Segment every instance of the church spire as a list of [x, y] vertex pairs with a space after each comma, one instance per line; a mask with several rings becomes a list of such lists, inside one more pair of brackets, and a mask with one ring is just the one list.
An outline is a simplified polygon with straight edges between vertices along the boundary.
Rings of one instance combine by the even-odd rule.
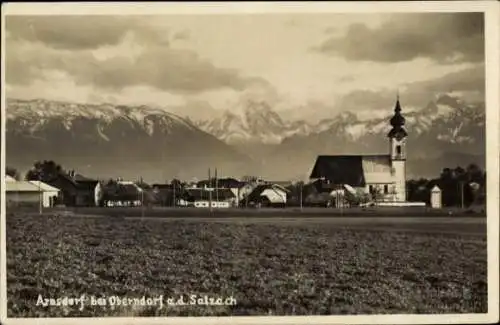
[[395, 112], [396, 114], [401, 112], [400, 99], [399, 92], [399, 88], [397, 92], [396, 101]]
[[405, 121], [406, 123], [405, 119], [401, 114], [401, 110], [402, 112], [399, 96], [399, 92], [398, 90], [397, 95], [396, 102], [394, 110], [394, 114], [390, 121], [392, 128], [388, 135], [388, 137], [394, 137], [399, 136], [406, 137], [407, 135], [405, 128], [404, 130]]

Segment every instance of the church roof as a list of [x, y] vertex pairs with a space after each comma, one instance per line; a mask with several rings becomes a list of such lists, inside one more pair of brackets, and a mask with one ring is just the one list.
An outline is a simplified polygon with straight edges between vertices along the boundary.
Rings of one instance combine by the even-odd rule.
[[393, 116], [390, 120], [390, 125], [391, 123], [392, 128], [388, 134], [388, 137], [395, 137], [398, 135], [400, 135], [404, 137], [408, 135], [404, 127], [406, 121], [405, 119], [401, 114], [401, 107], [399, 99], [399, 96], [398, 96], [395, 107], [394, 112], [395, 112]]
[[391, 178], [391, 164], [390, 155], [320, 155], [317, 159], [310, 176], [311, 179], [316, 179], [323, 178], [335, 184], [348, 184], [357, 187], [363, 187], [368, 183], [383, 183], [390, 182]]

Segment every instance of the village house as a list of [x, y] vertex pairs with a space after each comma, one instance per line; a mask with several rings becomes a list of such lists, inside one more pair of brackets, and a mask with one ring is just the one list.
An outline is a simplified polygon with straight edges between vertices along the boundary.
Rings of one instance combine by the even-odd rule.
[[287, 196], [290, 191], [282, 186], [275, 184], [259, 184], [246, 196], [245, 196], [240, 205], [248, 206], [267, 207], [285, 207], [287, 202]]
[[153, 199], [150, 194], [134, 182], [132, 181], [126, 181], [119, 179], [117, 180], [108, 182], [103, 188], [103, 193], [100, 199], [100, 206], [109, 207], [128, 207], [141, 206], [153, 201]]
[[75, 173], [75, 170], [71, 170], [67, 173], [61, 173], [57, 175], [57, 177], [47, 182], [48, 184], [61, 190], [62, 203], [67, 206], [98, 206], [98, 198], [100, 197], [102, 189], [98, 180], [91, 179]]
[[23, 206], [27, 205], [32, 206], [38, 205], [42, 202], [42, 207], [46, 208], [53, 207], [57, 202], [60, 190], [45, 183], [40, 181], [18, 181], [7, 175], [5, 178], [6, 189], [5, 190], [6, 202], [8, 206]]
[[408, 134], [404, 127], [405, 123], [405, 119], [401, 114], [401, 107], [398, 95], [393, 116], [390, 120], [392, 128], [388, 134], [390, 151], [388, 154], [366, 155], [322, 155], [318, 156], [310, 175], [310, 179], [315, 180], [321, 180], [323, 183], [330, 184], [335, 188], [340, 187], [343, 193], [355, 195], [359, 192], [369, 194], [372, 199], [376, 201], [397, 202], [406, 202], [406, 141]]
[[212, 208], [227, 208], [231, 207], [236, 206], [237, 198], [233, 191], [227, 188], [187, 188], [183, 194], [182, 199], [179, 204], [183, 205], [192, 206], [202, 208], [209, 208], [211, 203]]
[[234, 178], [213, 178], [210, 180], [205, 180], [199, 181], [196, 185], [197, 188], [218, 189], [229, 189], [234, 195], [234, 205], [239, 205], [239, 203], [244, 196], [251, 192], [251, 190], [254, 188], [246, 182], [241, 181]]
[[181, 197], [182, 191], [180, 188], [174, 188], [174, 184], [159, 184], [157, 183], [152, 185], [152, 189], [154, 197], [154, 201], [156, 205], [163, 206], [173, 206], [177, 205], [176, 201]]

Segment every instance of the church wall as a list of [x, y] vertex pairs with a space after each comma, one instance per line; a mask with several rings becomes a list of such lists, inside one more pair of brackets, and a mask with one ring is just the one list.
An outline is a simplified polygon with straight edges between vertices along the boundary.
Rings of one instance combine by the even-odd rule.
[[395, 171], [394, 176], [395, 182], [396, 200], [399, 201], [406, 201], [406, 161], [402, 160], [395, 160], [397, 161], [393, 161], [393, 167]]
[[372, 197], [374, 200], [377, 199], [381, 201], [392, 201], [396, 200], [396, 185], [393, 181], [386, 183], [368, 183], [365, 187], [364, 189], [367, 194], [372, 193], [370, 192], [370, 188], [371, 186], [373, 192], [378, 193]]
[[396, 160], [405, 160], [406, 158], [406, 139], [404, 138], [400, 140], [398, 140], [394, 138], [393, 137], [390, 141], [390, 145], [391, 159]]

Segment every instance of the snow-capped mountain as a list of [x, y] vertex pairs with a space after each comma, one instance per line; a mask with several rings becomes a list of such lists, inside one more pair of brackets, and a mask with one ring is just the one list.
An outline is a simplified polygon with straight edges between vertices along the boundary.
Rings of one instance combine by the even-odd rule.
[[44, 100], [18, 100], [8, 99], [6, 110], [6, 141], [7, 163], [24, 170], [30, 167], [35, 160], [52, 159], [60, 163], [65, 167], [77, 169], [82, 173], [101, 177], [140, 177], [165, 180], [174, 177], [188, 178], [205, 176], [209, 167], [217, 167], [227, 173], [243, 172], [251, 163], [249, 158], [211, 135], [201, 130], [185, 119], [161, 109], [144, 106], [134, 107], [109, 105], [111, 104], [93, 105], [60, 102]]
[[253, 143], [276, 144], [280, 143], [285, 138], [297, 134], [308, 134], [310, 127], [307, 123], [300, 121], [289, 123], [285, 122], [279, 114], [273, 110], [267, 103], [249, 100], [242, 103], [233, 109], [224, 111], [222, 115], [211, 120], [203, 120], [195, 122], [197, 126], [221, 140], [229, 144], [236, 145], [244, 143]]
[[[368, 120], [360, 120], [356, 114], [349, 112], [342, 112], [333, 118], [321, 120], [314, 124], [299, 120], [288, 120], [282, 117], [264, 102], [256, 102], [248, 101], [242, 109], [226, 110], [222, 115], [211, 120], [199, 120], [192, 123], [228, 144], [254, 143], [275, 144], [290, 141], [290, 139], [304, 137], [327, 132], [345, 140], [356, 141], [367, 135], [385, 134], [390, 127], [388, 121], [393, 112], [389, 108], [385, 117]], [[407, 127], [413, 136], [420, 136], [431, 131], [436, 139], [453, 143], [475, 143], [477, 134], [470, 134], [472, 128], [484, 128], [484, 105], [470, 105], [463, 103], [459, 98], [443, 95], [434, 101], [430, 101], [428, 106], [419, 111], [403, 112], [407, 122]]]
[[[223, 117], [199, 124], [201, 128], [227, 143], [235, 145], [238, 149], [263, 163], [265, 172], [270, 173], [272, 178], [285, 177], [284, 175], [306, 175], [317, 154], [352, 154], [385, 153], [389, 149], [386, 135], [390, 128], [389, 120], [393, 113], [393, 109], [389, 107], [384, 118], [362, 119], [352, 112], [343, 112], [332, 118], [322, 120], [314, 124], [300, 120], [288, 121], [280, 116], [264, 103], [254, 103], [248, 102], [241, 114], [226, 112]], [[408, 143], [409, 173], [416, 175], [434, 175], [449, 163], [465, 165], [473, 162], [484, 166], [485, 143], [485, 104], [469, 104], [454, 96], [443, 94], [432, 100], [423, 109], [406, 112], [403, 105], [403, 110], [409, 135]], [[276, 172], [270, 172], [276, 165], [280, 166]], [[448, 159], [452, 156], [461, 158], [458, 160]], [[292, 167], [290, 161], [294, 162]]]
[[[217, 167], [221, 175], [240, 176], [250, 174], [278, 180], [307, 177], [318, 154], [364, 154], [388, 152], [387, 133], [390, 127], [388, 121], [394, 110], [388, 108], [386, 117], [365, 120], [350, 112], [344, 112], [333, 118], [324, 119], [314, 124], [299, 120], [291, 121], [281, 116], [264, 102], [244, 101], [232, 112], [227, 111], [211, 120], [193, 122], [163, 109], [144, 106], [131, 107], [106, 104], [98, 105], [67, 103], [43, 100], [8, 100], [6, 109], [7, 119], [7, 163], [21, 170], [29, 168], [35, 160], [52, 159], [66, 167], [94, 177], [143, 177], [157, 182], [176, 177], [186, 179], [205, 177], [209, 168]], [[410, 177], [436, 177], [444, 167], [464, 166], [474, 162], [483, 168], [485, 164], [485, 104], [468, 104], [453, 96], [442, 95], [420, 110], [407, 112], [402, 102], [408, 133], [408, 173]]]

